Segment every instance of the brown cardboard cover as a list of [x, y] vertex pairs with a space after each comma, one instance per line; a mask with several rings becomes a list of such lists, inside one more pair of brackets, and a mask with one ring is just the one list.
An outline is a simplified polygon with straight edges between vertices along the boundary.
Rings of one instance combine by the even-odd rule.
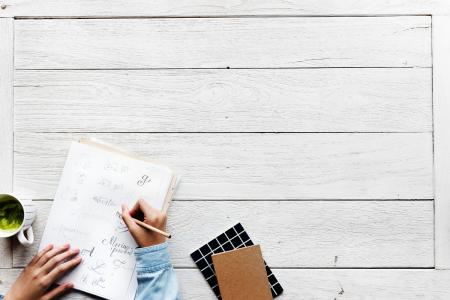
[[223, 300], [237, 300], [241, 299], [250, 300], [265, 300], [273, 299], [270, 289], [264, 263], [259, 245], [247, 247], [212, 255], [212, 258], [219, 285], [221, 296]]

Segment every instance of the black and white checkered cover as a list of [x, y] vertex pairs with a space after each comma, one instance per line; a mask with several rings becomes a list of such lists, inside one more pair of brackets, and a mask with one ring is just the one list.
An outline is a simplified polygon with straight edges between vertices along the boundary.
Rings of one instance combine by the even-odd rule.
[[[192, 253], [191, 256], [217, 297], [221, 299], [220, 292], [212, 261], [212, 254], [215, 254], [235, 249], [253, 245], [253, 243], [241, 224], [239, 223], [218, 236]], [[273, 297], [275, 298], [282, 293], [283, 289], [267, 264], [264, 261], [267, 274]]]

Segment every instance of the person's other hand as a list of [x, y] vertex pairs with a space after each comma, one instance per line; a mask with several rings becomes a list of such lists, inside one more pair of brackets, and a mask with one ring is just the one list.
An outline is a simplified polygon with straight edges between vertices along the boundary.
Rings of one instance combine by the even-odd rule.
[[146, 247], [160, 244], [166, 241], [166, 237], [137, 225], [133, 218], [143, 221], [143, 222], [159, 229], [165, 231], [167, 218], [166, 214], [150, 206], [147, 202], [142, 199], [139, 199], [130, 211], [124, 203], [122, 206], [122, 216], [125, 223], [136, 242], [141, 247]]
[[11, 287], [5, 296], [4, 300], [46, 300], [55, 299], [73, 287], [72, 283], [64, 283], [50, 290], [50, 286], [58, 280], [62, 276], [77, 266], [81, 261], [81, 257], [77, 256], [80, 250], [76, 249], [70, 249], [70, 245], [67, 244], [57, 248], [52, 245], [47, 246], [37, 254], [25, 268]]

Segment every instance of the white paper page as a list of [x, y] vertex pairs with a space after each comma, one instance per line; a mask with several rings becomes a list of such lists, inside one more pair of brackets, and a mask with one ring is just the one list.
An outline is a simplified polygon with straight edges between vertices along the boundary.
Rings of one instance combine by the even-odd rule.
[[143, 198], [155, 208], [162, 209], [172, 178], [172, 173], [170, 169], [160, 165], [144, 162], [118, 154], [105, 151], [95, 147], [73, 142], [70, 149], [41, 243], [41, 249], [50, 243], [58, 246], [68, 242], [74, 247], [80, 248], [83, 261], [77, 268], [64, 278], [60, 282], [70, 281], [74, 283], [76, 289], [84, 291], [109, 299], [126, 299], [133, 298], [137, 285], [135, 270], [135, 261], [133, 251], [137, 246], [128, 231], [119, 214], [121, 204], [126, 203], [131, 208], [138, 198]]

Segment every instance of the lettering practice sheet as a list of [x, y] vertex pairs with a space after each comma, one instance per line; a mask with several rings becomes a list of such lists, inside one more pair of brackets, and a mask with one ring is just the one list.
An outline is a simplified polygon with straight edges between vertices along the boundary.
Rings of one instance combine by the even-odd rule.
[[152, 206], [161, 210], [165, 207], [168, 195], [173, 188], [174, 175], [171, 169], [159, 164], [144, 161], [112, 151], [108, 151], [91, 145], [73, 141], [68, 155], [41, 243], [41, 249], [51, 242], [55, 247], [69, 242], [73, 247], [80, 247], [80, 254], [83, 259], [81, 264], [67, 276], [61, 279], [61, 282], [70, 281], [74, 283], [75, 288], [108, 299], [133, 299], [137, 286], [135, 267], [134, 250], [136, 245], [120, 215], [122, 203], [126, 203], [131, 208], [138, 198], [143, 198]]

